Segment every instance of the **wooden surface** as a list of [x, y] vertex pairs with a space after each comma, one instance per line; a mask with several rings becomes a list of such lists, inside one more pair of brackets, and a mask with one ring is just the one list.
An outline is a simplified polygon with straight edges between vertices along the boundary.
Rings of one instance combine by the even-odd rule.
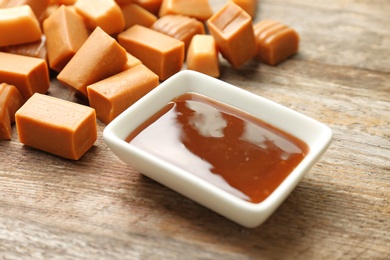
[[[390, 2], [386, 0], [335, 0], [323, 1], [301, 0], [260, 0], [257, 20], [270, 18], [283, 22], [296, 29], [301, 37], [301, 49], [298, 55], [275, 67], [251, 62], [238, 71], [223, 62], [221, 79], [305, 114], [330, 126], [334, 132], [334, 140], [326, 153], [281, 206], [263, 225], [255, 229], [243, 228], [136, 172], [116, 158], [102, 141], [103, 124], [98, 122], [99, 136], [95, 146], [77, 162], [70, 161], [23, 146], [18, 140], [14, 126], [13, 140], [0, 142], [0, 259], [191, 259], [195, 258], [210, 259], [390, 259], [390, 21]], [[49, 95], [80, 102], [63, 87], [55, 83], [50, 89]], [[210, 1], [216, 10], [226, 1]]]

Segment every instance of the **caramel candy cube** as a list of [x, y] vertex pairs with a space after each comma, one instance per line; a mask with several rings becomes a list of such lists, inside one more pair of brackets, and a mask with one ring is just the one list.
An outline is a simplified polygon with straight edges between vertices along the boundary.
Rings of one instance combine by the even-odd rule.
[[203, 22], [209, 19], [213, 14], [213, 12], [208, 0], [199, 0], [195, 1], [183, 0], [163, 0], [159, 12], [159, 18], [168, 14], [178, 14], [187, 16], [192, 17]]
[[26, 5], [21, 6], [13, 7], [12, 8], [0, 9], [0, 47], [3, 46], [14, 45], [32, 42], [40, 40], [42, 32], [40, 26], [39, 22], [33, 12], [30, 6]]
[[223, 57], [229, 61], [234, 68], [238, 68], [255, 56], [257, 49], [253, 26], [251, 17], [240, 7], [232, 2], [230, 2], [223, 7], [206, 22], [208, 26], [211, 34], [215, 40], [219, 50]]
[[90, 106], [96, 110], [98, 119], [107, 124], [111, 122], [115, 118], [126, 109], [159, 84], [158, 76], [145, 66], [141, 64], [91, 85], [87, 87], [89, 102], [90, 100]]
[[125, 29], [127, 29], [136, 24], [138, 24], [146, 27], [150, 27], [157, 19], [157, 17], [153, 14], [140, 6], [136, 4], [131, 3], [124, 5], [120, 6], [121, 9], [125, 20]]
[[157, 16], [161, 6], [163, 0], [133, 0], [130, 2], [132, 2], [142, 7], [151, 13]]
[[160, 80], [163, 81], [181, 70], [184, 59], [184, 43], [181, 41], [146, 27], [138, 25], [135, 25], [118, 35], [118, 41], [129, 53], [140, 59], [142, 63], [158, 75]]
[[12, 135], [12, 128], [11, 124], [15, 122], [15, 114], [18, 109], [23, 105], [24, 101], [20, 93], [15, 86], [6, 84], [7, 83], [1, 83], [0, 86], [0, 140], [10, 140]]
[[26, 100], [30, 97], [36, 92], [41, 93], [46, 93], [49, 88], [50, 84], [48, 67], [46, 61], [42, 59], [8, 53], [0, 52], [0, 82], [5, 82], [8, 84], [14, 85], [19, 91], [24, 99]]
[[190, 43], [187, 55], [187, 69], [197, 71], [205, 74], [210, 76], [218, 78], [220, 76], [218, 52], [214, 38], [210, 35], [195, 35], [192, 39], [191, 43]]
[[193, 18], [187, 16], [179, 15], [165, 15], [157, 20], [151, 27], [151, 29], [155, 30], [177, 39], [185, 43], [185, 49], [187, 50], [193, 36], [197, 34], [205, 34], [205, 29], [203, 23]]
[[87, 92], [86, 87], [89, 85], [120, 72], [127, 61], [126, 50], [119, 45], [117, 41], [106, 33], [98, 26], [80, 48], [59, 74], [57, 78], [60, 82], [87, 97]]
[[87, 25], [92, 31], [97, 27], [99, 27], [107, 33], [111, 35], [121, 32], [124, 28], [125, 24], [124, 18], [122, 12], [120, 8], [114, 0], [78, 0], [74, 5], [76, 11], [84, 18]]
[[251, 19], [255, 18], [257, 9], [257, 0], [230, 0], [239, 6], [253, 18]]
[[261, 61], [267, 64], [271, 65], [275, 65], [286, 59], [299, 51], [299, 36], [297, 32], [293, 29], [279, 22], [270, 20], [265, 20], [255, 24], [254, 27], [258, 49], [256, 57]]
[[37, 18], [39, 19], [49, 5], [50, 0], [0, 0], [0, 8], [10, 8], [19, 6], [26, 5], [30, 6], [36, 17]]
[[75, 54], [87, 39], [89, 35], [82, 17], [68, 8], [62, 5], [45, 20], [43, 24], [43, 30], [47, 38], [47, 49], [50, 69], [51, 68], [59, 73]]
[[46, 95], [35, 93], [16, 113], [16, 125], [20, 142], [28, 146], [47, 152], [69, 159], [77, 160], [91, 148], [97, 139], [97, 135], [96, 114], [93, 108], [57, 98]]

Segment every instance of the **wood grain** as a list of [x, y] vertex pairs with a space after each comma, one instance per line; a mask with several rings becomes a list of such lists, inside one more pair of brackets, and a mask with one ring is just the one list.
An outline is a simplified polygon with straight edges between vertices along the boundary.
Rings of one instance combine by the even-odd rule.
[[[221, 79], [298, 111], [329, 125], [334, 132], [334, 139], [329, 149], [282, 205], [264, 224], [255, 229], [243, 228], [138, 173], [115, 157], [103, 142], [102, 133], [105, 125], [98, 121], [99, 135], [95, 146], [77, 162], [66, 160], [19, 144], [15, 127], [12, 141], [0, 141], [0, 259], [7, 259], [390, 259], [390, 34], [390, 6], [387, 0], [337, 0], [321, 1], [299, 0], [261, 0], [258, 4], [256, 21], [269, 18], [281, 21], [296, 29], [301, 37], [301, 48], [299, 54], [275, 67], [253, 62], [236, 71], [223, 61], [221, 67]], [[54, 80], [48, 94], [81, 103], [86, 103], [75, 96]], [[227, 1], [211, 1], [215, 11]]]

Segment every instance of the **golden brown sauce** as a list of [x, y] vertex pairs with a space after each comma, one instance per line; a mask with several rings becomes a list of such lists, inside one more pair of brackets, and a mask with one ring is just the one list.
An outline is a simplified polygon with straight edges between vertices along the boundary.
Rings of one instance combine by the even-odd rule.
[[178, 97], [132, 132], [126, 140], [132, 145], [187, 171], [242, 199], [255, 203], [263, 201], [270, 193], [274, 191], [302, 160], [309, 150], [306, 144], [292, 135], [280, 130], [253, 116], [235, 108], [195, 93], [188, 93]]

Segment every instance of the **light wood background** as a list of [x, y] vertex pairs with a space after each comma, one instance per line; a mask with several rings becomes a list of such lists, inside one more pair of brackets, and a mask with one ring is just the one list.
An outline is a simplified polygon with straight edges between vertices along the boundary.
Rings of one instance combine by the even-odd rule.
[[[233, 70], [226, 62], [222, 62], [221, 79], [305, 114], [330, 126], [334, 132], [334, 140], [326, 153], [281, 206], [264, 224], [255, 229], [243, 228], [161, 185], [139, 174], [116, 158], [103, 142], [102, 133], [105, 125], [98, 121], [99, 136], [95, 146], [77, 162], [67, 160], [23, 146], [18, 140], [15, 126], [12, 141], [0, 141], [0, 259], [206, 259], [390, 259], [390, 0], [333, 0], [323, 1], [301, 0], [260, 0], [256, 21], [269, 18], [280, 21], [296, 29], [301, 37], [301, 48], [299, 54], [274, 68], [251, 61], [240, 70]], [[48, 94], [82, 103], [55, 81]], [[216, 11], [227, 1], [211, 1]]]

